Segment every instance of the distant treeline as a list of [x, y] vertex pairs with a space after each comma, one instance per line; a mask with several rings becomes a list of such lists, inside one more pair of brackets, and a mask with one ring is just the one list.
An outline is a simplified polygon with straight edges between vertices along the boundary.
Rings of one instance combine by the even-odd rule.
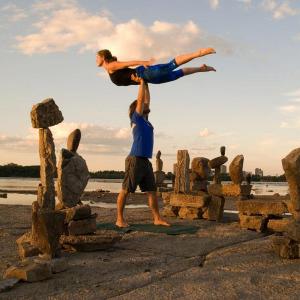
[[[39, 178], [40, 174], [40, 166], [23, 166], [12, 163], [0, 166], [0, 177], [22, 177]], [[104, 170], [106, 171], [102, 171], [90, 172], [91, 178], [112, 179], [124, 179], [124, 171]], [[263, 181], [264, 182], [285, 182], [286, 180], [285, 175], [277, 176], [265, 176], [261, 177], [256, 175], [252, 175], [252, 181], [255, 182]], [[221, 174], [221, 181], [231, 181], [229, 174]], [[166, 179], [173, 180], [173, 174], [169, 171], [166, 175]], [[213, 180], [212, 176], [209, 180]]]

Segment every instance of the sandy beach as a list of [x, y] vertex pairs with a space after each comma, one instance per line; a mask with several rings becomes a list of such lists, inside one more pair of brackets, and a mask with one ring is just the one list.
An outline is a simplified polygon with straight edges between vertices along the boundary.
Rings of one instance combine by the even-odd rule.
[[[34, 283], [20, 283], [10, 291], [1, 294], [1, 299], [142, 299], [173, 299], [177, 298], [204, 299], [228, 298], [233, 299], [247, 299], [260, 298], [285, 299], [288, 294], [289, 299], [296, 299], [300, 293], [300, 260], [282, 260], [271, 249], [271, 235], [240, 229], [237, 214], [225, 213], [222, 222], [199, 220], [192, 221], [168, 218], [171, 224], [192, 225], [197, 227], [197, 232], [193, 234], [169, 235], [163, 233], [135, 232], [122, 233], [122, 239], [110, 250], [86, 253], [64, 253], [69, 262], [69, 269], [45, 281]], [[31, 228], [31, 206], [0, 205], [0, 253], [1, 259], [0, 270], [1, 276], [8, 266], [12, 265], [19, 259], [15, 240]], [[146, 224], [151, 222], [151, 215], [148, 208], [126, 209], [127, 221], [132, 224]], [[98, 214], [97, 223], [111, 223], [115, 221], [116, 210], [112, 209], [93, 207], [93, 211]], [[100, 196], [94, 195], [93, 201], [115, 202], [116, 194], [107, 193]], [[131, 203], [146, 203], [145, 194], [132, 195]], [[226, 199], [225, 209], [234, 209], [234, 200]]]

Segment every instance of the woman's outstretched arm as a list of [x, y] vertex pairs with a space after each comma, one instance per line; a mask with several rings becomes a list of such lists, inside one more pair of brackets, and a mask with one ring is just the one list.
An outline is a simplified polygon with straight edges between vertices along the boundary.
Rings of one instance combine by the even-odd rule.
[[150, 107], [150, 94], [149, 87], [147, 82], [144, 82], [145, 86], [145, 92], [144, 101], [144, 105], [148, 107], [149, 109]]

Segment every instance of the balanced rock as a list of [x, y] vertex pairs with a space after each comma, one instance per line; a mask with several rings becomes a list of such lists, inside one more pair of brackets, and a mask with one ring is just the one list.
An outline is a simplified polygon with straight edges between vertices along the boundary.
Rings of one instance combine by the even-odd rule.
[[91, 217], [91, 207], [88, 205], [77, 205], [77, 206], [70, 208], [62, 210], [65, 214], [65, 223], [68, 223], [73, 220], [79, 220], [89, 218]]
[[168, 217], [174, 217], [178, 216], [178, 212], [180, 208], [178, 207], [173, 206], [169, 205], [166, 205], [163, 209], [162, 214], [163, 216]]
[[62, 122], [63, 121], [63, 117], [61, 112], [58, 107], [55, 103], [53, 99], [49, 98], [33, 106], [31, 112], [31, 117], [32, 127], [35, 128], [47, 128], [58, 124]]
[[221, 165], [225, 164], [228, 160], [229, 159], [225, 156], [221, 156], [217, 157], [209, 161], [209, 167], [213, 169], [214, 169], [221, 166]]
[[201, 208], [189, 207], [182, 207], [179, 209], [178, 216], [183, 219], [188, 219], [192, 220], [201, 218], [203, 213], [203, 210]]
[[218, 221], [218, 222], [222, 221], [224, 211], [225, 197], [213, 196], [212, 197], [208, 205], [208, 207], [206, 211], [205, 212], [204, 211], [203, 218], [211, 221]]
[[21, 259], [23, 259], [27, 257], [30, 257], [39, 255], [41, 253], [38, 247], [32, 245], [31, 242], [32, 238], [31, 237], [31, 232], [28, 232], [26, 233], [16, 240], [17, 246], [18, 244], [19, 255]]
[[74, 131], [69, 134], [67, 141], [67, 149], [72, 152], [76, 152], [79, 146], [81, 138], [81, 133], [80, 129], [75, 129]]
[[77, 220], [78, 221], [72, 220], [68, 225], [68, 231], [70, 235], [81, 235], [94, 233], [96, 230], [96, 218], [97, 214], [96, 214], [91, 217], [87, 219]]
[[282, 164], [289, 187], [291, 202], [292, 211], [291, 212], [296, 220], [300, 222], [300, 148], [297, 148], [292, 151], [283, 159], [282, 160]]
[[180, 194], [172, 193], [170, 199], [170, 204], [171, 206], [186, 207], [201, 208], [207, 206], [211, 198], [208, 194], [204, 193], [201, 195], [184, 194]]
[[243, 155], [239, 155], [235, 157], [229, 166], [229, 172], [231, 179], [232, 180], [234, 184], [241, 184], [243, 180], [243, 167], [244, 157]]
[[194, 173], [197, 175], [197, 179], [202, 180], [207, 180], [210, 174], [211, 170], [209, 166], [209, 159], [202, 157], [197, 157], [192, 160], [191, 169], [192, 167], [192, 173]]
[[58, 199], [64, 206], [68, 208], [76, 206], [80, 202], [80, 198], [88, 182], [89, 178], [89, 171], [86, 162], [82, 157], [75, 153], [69, 151], [63, 148], [61, 152], [61, 157], [58, 166], [58, 170], [57, 191]]
[[189, 170], [190, 158], [187, 150], [178, 150], [177, 155], [177, 165], [176, 170], [175, 187], [174, 189], [175, 193], [187, 193], [190, 191], [190, 187]]

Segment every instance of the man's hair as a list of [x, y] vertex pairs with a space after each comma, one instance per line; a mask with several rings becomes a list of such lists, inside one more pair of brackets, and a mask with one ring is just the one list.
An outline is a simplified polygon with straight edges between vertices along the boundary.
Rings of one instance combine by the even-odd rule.
[[135, 100], [130, 104], [129, 109], [129, 113], [130, 123], [132, 127], [132, 123], [131, 119], [132, 121], [132, 116], [136, 109], [137, 105], [137, 100]]

